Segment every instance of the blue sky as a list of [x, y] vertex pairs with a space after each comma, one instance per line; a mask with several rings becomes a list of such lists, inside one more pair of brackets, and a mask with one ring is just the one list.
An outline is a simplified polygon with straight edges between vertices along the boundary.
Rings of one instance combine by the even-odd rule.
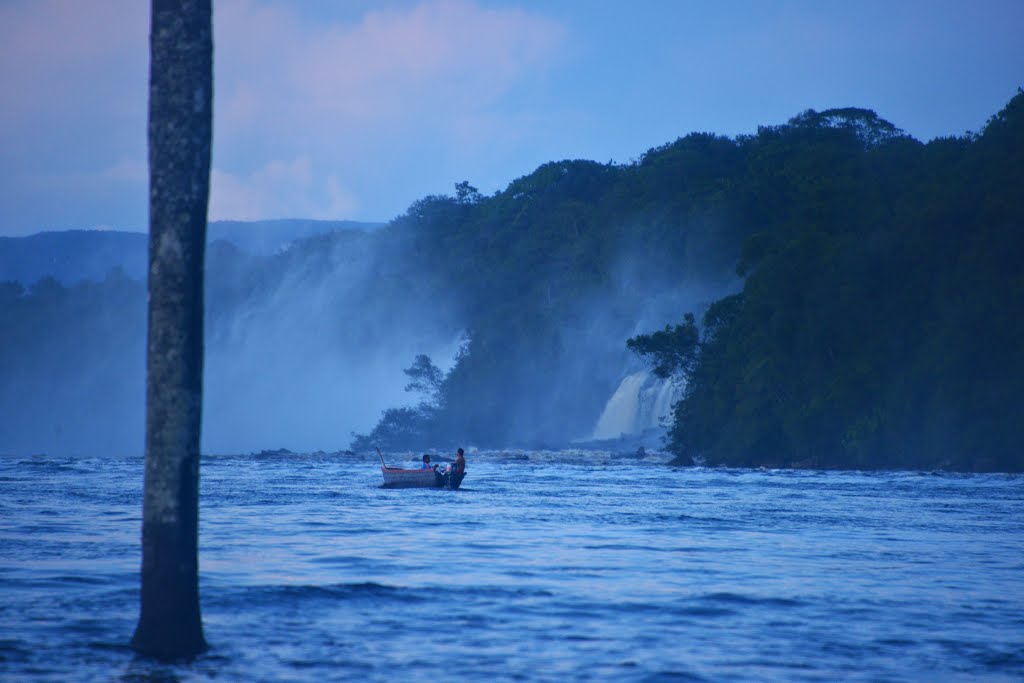
[[[427, 0], [412, 2], [215, 0], [215, 123], [210, 219], [306, 218], [388, 220], [428, 193], [452, 193], [454, 183], [465, 179], [489, 194], [547, 161], [569, 158], [627, 162], [651, 148], [696, 130], [732, 135], [783, 122], [805, 108], [869, 107], [921, 140], [978, 129], [1024, 85], [1024, 1], [758, 1], [682, 2]], [[137, 0], [3, 0], [0, 11], [0, 236], [55, 229], [96, 227], [145, 230], [147, 197], [145, 124], [148, 68], [148, 3]]]

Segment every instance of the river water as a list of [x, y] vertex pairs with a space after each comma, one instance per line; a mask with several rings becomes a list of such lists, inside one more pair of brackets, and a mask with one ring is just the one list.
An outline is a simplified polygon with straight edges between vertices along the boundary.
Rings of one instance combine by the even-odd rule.
[[656, 454], [642, 461], [577, 451], [471, 453], [462, 490], [383, 490], [373, 459], [327, 456], [204, 456], [201, 471], [200, 581], [208, 653], [189, 663], [161, 664], [137, 657], [126, 646], [137, 619], [142, 460], [0, 457], [0, 681], [446, 681], [935, 680], [1024, 678], [1024, 477], [1003, 475], [671, 469]]

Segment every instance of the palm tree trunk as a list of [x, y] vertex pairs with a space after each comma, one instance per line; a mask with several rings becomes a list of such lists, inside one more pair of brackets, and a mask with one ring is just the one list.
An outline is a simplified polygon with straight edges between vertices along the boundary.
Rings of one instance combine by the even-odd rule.
[[150, 87], [148, 135], [150, 180], [149, 291], [145, 457], [140, 616], [131, 645], [140, 653], [165, 659], [188, 658], [206, 649], [200, 613], [198, 587], [198, 486], [203, 357], [203, 276], [212, 130], [212, 33], [211, 0], [152, 0]]

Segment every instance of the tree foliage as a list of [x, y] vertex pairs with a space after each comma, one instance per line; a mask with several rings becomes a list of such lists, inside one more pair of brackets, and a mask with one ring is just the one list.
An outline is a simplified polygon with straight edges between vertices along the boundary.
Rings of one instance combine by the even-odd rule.
[[652, 360], [652, 372], [660, 378], [686, 380], [692, 372], [698, 346], [698, 332], [693, 313], [687, 313], [683, 323], [673, 326], [666, 325], [664, 329], [647, 335], [639, 335], [626, 341], [627, 348], [642, 356], [649, 356]]
[[[709, 463], [751, 466], [791, 465], [860, 468], [940, 468], [1013, 471], [1024, 469], [1024, 434], [1014, 403], [1024, 385], [1023, 324], [1019, 313], [1024, 303], [1024, 279], [1016, 259], [1024, 248], [1024, 212], [1019, 198], [1024, 182], [1024, 93], [1020, 93], [975, 136], [916, 143], [865, 114], [805, 113], [784, 127], [764, 130], [744, 143], [755, 151], [756, 173], [743, 189], [758, 205], [770, 207], [761, 228], [744, 242], [739, 266], [748, 276], [742, 293], [711, 306], [703, 317], [704, 330], [683, 398], [676, 406], [667, 445], [681, 457], [704, 457]], [[681, 340], [676, 353], [690, 353], [690, 340]], [[785, 204], [772, 203], [775, 196], [785, 197]]]
[[439, 400], [444, 376], [441, 370], [434, 365], [430, 357], [425, 354], [420, 354], [415, 357], [413, 364], [403, 371], [411, 380], [404, 390], [408, 392], [417, 392], [421, 394], [426, 402], [436, 404]]

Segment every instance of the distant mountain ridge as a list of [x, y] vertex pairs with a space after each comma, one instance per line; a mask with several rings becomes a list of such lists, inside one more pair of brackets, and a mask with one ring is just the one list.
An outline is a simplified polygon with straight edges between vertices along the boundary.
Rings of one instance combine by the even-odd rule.
[[100, 281], [112, 270], [119, 268], [132, 279], [144, 279], [147, 265], [147, 235], [143, 233], [100, 230], [70, 230], [38, 233], [24, 237], [0, 237], [0, 282], [15, 281], [27, 287], [46, 277], [52, 277], [66, 286], [84, 281]]
[[[107, 230], [65, 230], [39, 233], [23, 237], [0, 237], [0, 281], [16, 281], [27, 287], [46, 277], [52, 277], [66, 286], [85, 281], [101, 281], [113, 270], [118, 269], [132, 279], [145, 280], [147, 265], [147, 233]], [[344, 230], [372, 231], [383, 223], [294, 219], [261, 221], [212, 221], [208, 227], [208, 243], [225, 241], [250, 254], [267, 255], [282, 250], [295, 241], [323, 234]]]

